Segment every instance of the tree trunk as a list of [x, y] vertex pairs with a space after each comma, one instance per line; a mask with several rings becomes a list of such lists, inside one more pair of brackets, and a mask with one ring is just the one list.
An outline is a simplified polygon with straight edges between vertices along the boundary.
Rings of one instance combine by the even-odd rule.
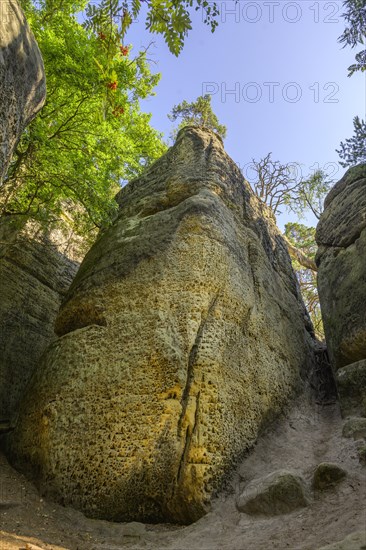
[[305, 255], [302, 251], [294, 246], [284, 234], [283, 237], [287, 246], [290, 256], [307, 269], [317, 272], [318, 270], [314, 260]]

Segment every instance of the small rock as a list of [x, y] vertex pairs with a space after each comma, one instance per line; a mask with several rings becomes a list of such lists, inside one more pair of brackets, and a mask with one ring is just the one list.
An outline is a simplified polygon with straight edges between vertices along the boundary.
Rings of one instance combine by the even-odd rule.
[[279, 470], [265, 477], [254, 480], [248, 484], [244, 491], [237, 501], [237, 507], [240, 512], [252, 514], [277, 515], [287, 513], [301, 507], [308, 506], [309, 500], [304, 481], [300, 476], [286, 470]]
[[355, 532], [351, 534], [344, 539], [340, 541], [323, 547], [317, 550], [366, 550], [366, 531], [358, 531], [360, 532]]
[[342, 434], [344, 437], [351, 438], [355, 439], [366, 438], [366, 418], [350, 418], [344, 423]]
[[346, 471], [336, 464], [332, 463], [324, 462], [318, 465], [314, 472], [313, 479], [313, 485], [314, 489], [320, 490], [330, 488], [338, 483], [346, 477]]
[[146, 533], [146, 529], [145, 524], [138, 522], [131, 522], [126, 524], [125, 523], [123, 530], [123, 536], [128, 537], [140, 537], [142, 536]]

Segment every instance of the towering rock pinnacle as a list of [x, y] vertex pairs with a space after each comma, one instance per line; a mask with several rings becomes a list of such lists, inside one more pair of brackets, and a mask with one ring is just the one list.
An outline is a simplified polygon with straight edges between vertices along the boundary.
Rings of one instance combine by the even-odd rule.
[[213, 496], [229, 476], [241, 455], [254, 443], [262, 427], [279, 412], [298, 388], [313, 359], [308, 320], [286, 247], [268, 211], [259, 202], [214, 133], [189, 126], [180, 132], [174, 146], [139, 178], [122, 189], [117, 198], [121, 209], [113, 225], [101, 234], [82, 264], [56, 320], [57, 341], [49, 348], [27, 392], [16, 429], [9, 443], [9, 453], [18, 465], [31, 471], [45, 492], [91, 516], [113, 520], [170, 521], [188, 523], [201, 517], [208, 509]]

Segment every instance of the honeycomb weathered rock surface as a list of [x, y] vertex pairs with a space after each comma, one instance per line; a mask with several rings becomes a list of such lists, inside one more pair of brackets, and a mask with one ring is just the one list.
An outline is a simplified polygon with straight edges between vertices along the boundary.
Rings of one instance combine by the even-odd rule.
[[8, 450], [14, 462], [33, 473], [43, 489], [57, 499], [78, 508], [93, 517], [129, 521], [170, 521], [188, 523], [204, 515], [214, 494], [220, 488], [245, 450], [253, 445], [263, 425], [276, 415], [298, 389], [313, 360], [311, 329], [284, 241], [267, 210], [261, 205], [214, 133], [190, 126], [179, 133], [176, 144], [138, 179], [123, 188], [117, 198], [121, 208], [113, 226], [102, 233], [84, 260], [55, 323], [59, 338], [49, 349], [31, 384]]

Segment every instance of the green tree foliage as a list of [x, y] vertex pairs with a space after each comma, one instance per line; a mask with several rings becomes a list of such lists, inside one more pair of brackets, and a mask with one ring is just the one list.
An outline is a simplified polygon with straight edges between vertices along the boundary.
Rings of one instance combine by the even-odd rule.
[[[313, 324], [316, 337], [320, 340], [324, 340], [324, 333], [319, 298], [317, 288], [316, 272], [305, 267], [293, 258], [293, 266], [297, 276], [304, 302], [310, 315]], [[315, 240], [315, 228], [306, 226], [298, 223], [287, 223], [285, 227], [285, 236], [295, 248], [299, 250], [308, 258], [314, 260], [317, 248]]]
[[[362, 48], [356, 55], [355, 59], [356, 63], [352, 64], [348, 69], [350, 77], [357, 71], [366, 72], [366, 49], [365, 45], [366, 37], [366, 0], [344, 0], [343, 5], [345, 11], [343, 15], [346, 21], [347, 25], [345, 30], [339, 38], [339, 42], [343, 44], [343, 47], [350, 46], [352, 49], [362, 44]], [[340, 144], [340, 148], [337, 152], [342, 160], [340, 163], [342, 167], [352, 166], [361, 163], [366, 162], [366, 120], [363, 120], [356, 116], [353, 121], [354, 129], [354, 135]]]
[[[348, 46], [354, 48], [361, 44], [364, 45], [366, 37], [366, 0], [344, 0], [343, 4], [344, 10], [343, 17], [345, 18], [347, 25], [345, 30], [339, 38], [339, 42], [345, 47]], [[363, 72], [366, 71], [366, 50], [364, 46], [356, 55], [356, 63], [352, 65], [348, 68], [349, 74], [348, 76], [352, 76], [355, 72], [359, 71]]]
[[219, 134], [222, 138], [226, 138], [227, 129], [225, 126], [220, 124], [218, 119], [212, 109], [211, 102], [211, 96], [207, 94], [207, 95], [198, 97], [194, 102], [189, 103], [185, 100], [181, 103], [173, 107], [171, 113], [167, 116], [173, 122], [181, 118], [181, 121], [176, 129], [171, 134], [172, 139], [174, 139], [181, 128], [190, 125], [194, 125], [204, 127], [214, 131]]
[[305, 179], [301, 180], [295, 194], [288, 201], [289, 210], [293, 211], [301, 220], [306, 212], [311, 211], [318, 220], [320, 217], [324, 207], [324, 198], [328, 193], [333, 183], [328, 177], [326, 173], [322, 170], [317, 170]]
[[27, 128], [18, 145], [0, 196], [0, 215], [11, 215], [18, 219], [33, 219], [46, 224], [57, 222], [71, 209], [76, 231], [85, 235], [94, 227], [100, 227], [110, 221], [116, 208], [113, 196], [123, 181], [138, 175], [144, 167], [162, 154], [166, 148], [159, 134], [150, 127], [150, 115], [140, 112], [138, 99], [149, 97], [160, 76], [151, 74], [143, 51], [133, 59], [129, 46], [120, 43], [118, 33], [111, 31], [108, 37], [101, 33], [97, 36], [84, 28], [76, 21], [75, 13], [84, 6], [65, 0], [61, 9], [51, 1], [36, 3], [28, 2], [25, 6], [26, 14], [41, 50], [45, 65], [47, 82], [47, 101], [42, 111]]
[[[86, 14], [86, 26], [98, 32], [103, 32], [108, 36], [111, 23], [117, 25], [121, 36], [124, 37], [132, 22], [141, 16], [145, 16], [145, 28], [152, 33], [162, 35], [170, 50], [175, 55], [179, 55], [184, 45], [185, 39], [192, 27], [190, 8], [194, 7], [197, 10], [202, 10], [204, 14], [204, 23], [210, 26], [213, 33], [218, 24], [217, 17], [219, 13], [217, 3], [205, 0], [102, 0], [96, 4], [90, 2], [87, 7]], [[141, 10], [144, 5], [145, 9]]]
[[346, 139], [345, 142], [341, 142], [340, 147], [337, 152], [343, 161], [340, 161], [341, 166], [345, 168], [347, 167], [366, 162], [366, 121], [361, 119], [357, 116], [353, 119], [354, 131], [354, 135], [350, 138]]

